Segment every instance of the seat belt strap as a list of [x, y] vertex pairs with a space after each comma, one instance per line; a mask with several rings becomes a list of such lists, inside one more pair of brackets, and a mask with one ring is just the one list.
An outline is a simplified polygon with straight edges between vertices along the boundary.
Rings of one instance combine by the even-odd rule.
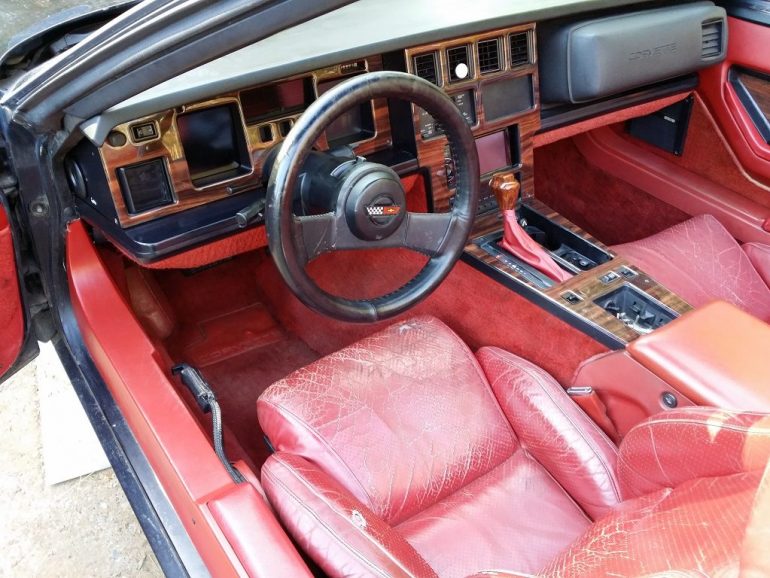
[[226, 455], [223, 444], [223, 437], [221, 409], [214, 393], [210, 386], [197, 369], [186, 363], [182, 363], [172, 367], [172, 375], [179, 375], [183, 384], [190, 390], [203, 413], [212, 413], [213, 442], [215, 453], [235, 483], [240, 483], [246, 480], [243, 476], [231, 463]]

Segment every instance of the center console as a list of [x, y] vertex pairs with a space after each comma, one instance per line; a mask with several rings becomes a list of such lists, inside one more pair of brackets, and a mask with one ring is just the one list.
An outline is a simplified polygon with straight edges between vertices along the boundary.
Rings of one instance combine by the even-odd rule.
[[472, 241], [466, 248], [463, 260], [613, 349], [618, 349], [689, 311], [692, 307], [677, 295], [658, 283], [637, 266], [617, 255], [609, 248], [532, 196], [525, 196], [523, 191], [518, 214], [526, 223], [525, 230], [538, 240], [561, 267], [573, 275], [561, 284], [532, 274], [532, 270], [502, 249], [498, 242], [502, 236], [502, 219], [499, 211], [479, 216]]

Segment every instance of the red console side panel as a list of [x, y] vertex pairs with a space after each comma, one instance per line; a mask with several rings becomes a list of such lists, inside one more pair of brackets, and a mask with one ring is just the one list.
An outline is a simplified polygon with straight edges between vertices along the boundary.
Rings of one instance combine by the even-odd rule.
[[4, 208], [0, 205], [0, 326], [2, 330], [2, 339], [0, 339], [0, 377], [9, 369], [19, 355], [24, 338], [24, 323], [22, 306], [19, 293], [18, 280], [11, 227]]
[[[70, 292], [78, 323], [86, 345], [96, 365], [148, 459], [204, 562], [212, 574], [218, 576], [233, 576], [249, 574], [253, 576], [306, 575], [306, 567], [258, 493], [241, 490], [235, 495], [236, 487], [214, 454], [208, 437], [177, 392], [151, 341], [144, 332], [106, 270], [81, 221], [70, 224], [67, 237], [67, 267], [70, 277]], [[242, 542], [228, 543], [234, 527], [251, 527], [247, 539], [251, 555], [246, 559], [238, 559], [246, 544]], [[250, 566], [258, 553], [273, 564], [272, 568]], [[233, 496], [237, 496], [239, 507], [231, 508]], [[207, 505], [210, 501], [215, 514], [213, 518]]]
[[591, 386], [606, 406], [607, 414], [622, 437], [640, 422], [666, 409], [661, 396], [665, 393], [675, 394], [679, 408], [695, 405], [689, 399], [673, 389], [671, 385], [634, 360], [626, 350], [600, 354], [586, 360], [576, 371], [571, 382], [572, 386], [580, 387]]

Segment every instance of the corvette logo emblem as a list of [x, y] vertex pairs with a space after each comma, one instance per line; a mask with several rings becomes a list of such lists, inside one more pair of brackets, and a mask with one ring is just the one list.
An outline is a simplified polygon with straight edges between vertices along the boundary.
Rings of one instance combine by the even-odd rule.
[[385, 216], [395, 216], [400, 213], [401, 207], [397, 205], [371, 205], [366, 207], [366, 211], [368, 216], [372, 217]]

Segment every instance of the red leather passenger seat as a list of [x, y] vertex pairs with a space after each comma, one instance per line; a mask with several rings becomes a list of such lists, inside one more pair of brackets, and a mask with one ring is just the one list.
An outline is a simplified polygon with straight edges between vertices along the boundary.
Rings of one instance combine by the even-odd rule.
[[[584, 510], [598, 516], [619, 501], [613, 474], [617, 448], [567, 398], [553, 379], [531, 363], [496, 349], [483, 349], [478, 359], [450, 329], [435, 318], [419, 318], [390, 328], [300, 370], [269, 388], [258, 401], [259, 423], [277, 451], [262, 468], [264, 488], [285, 523], [306, 550], [330, 575], [366, 574], [367, 565], [374, 564], [389, 574], [401, 575], [401, 568], [416, 576], [465, 576], [486, 568], [508, 567], [535, 573], [585, 531], [591, 523]], [[334, 537], [350, 543], [363, 555], [361, 560]], [[583, 509], [562, 488], [574, 486]]]
[[717, 219], [710, 215], [701, 215], [667, 229], [657, 234], [641, 240], [612, 247], [614, 251], [642, 269], [657, 281], [678, 294], [693, 306], [698, 307], [714, 300], [728, 301], [761, 319], [770, 322], [770, 247], [752, 242], [741, 247]]
[[449, 328], [433, 317], [402, 322], [308, 366], [271, 386], [258, 401], [259, 423], [277, 451], [262, 466], [262, 483], [270, 502], [297, 543], [331, 576], [461, 577], [492, 569], [551, 576], [602, 576], [629, 568], [633, 575], [664, 570], [732, 571], [738, 563], [742, 536], [770, 449], [768, 420], [758, 414], [734, 414], [701, 408], [658, 416], [630, 431], [619, 451], [545, 371], [499, 348], [482, 348], [475, 356]]

